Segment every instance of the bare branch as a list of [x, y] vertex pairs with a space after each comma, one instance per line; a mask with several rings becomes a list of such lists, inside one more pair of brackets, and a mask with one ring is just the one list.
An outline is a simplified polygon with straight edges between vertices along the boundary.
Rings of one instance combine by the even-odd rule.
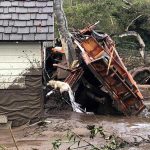
[[11, 127], [9, 125], [9, 130], [14, 143], [17, 150], [19, 150], [17, 143], [13, 134]]
[[140, 46], [139, 50], [141, 55], [144, 60], [145, 60], [145, 44], [142, 38], [137, 32], [133, 31], [128, 31], [118, 36], [122, 38], [123, 37], [129, 36], [133, 36], [136, 37], [137, 41], [139, 42]]
[[126, 29], [124, 30], [127, 31], [128, 31], [130, 26], [139, 18], [143, 15], [140, 15], [138, 16], [130, 22]]

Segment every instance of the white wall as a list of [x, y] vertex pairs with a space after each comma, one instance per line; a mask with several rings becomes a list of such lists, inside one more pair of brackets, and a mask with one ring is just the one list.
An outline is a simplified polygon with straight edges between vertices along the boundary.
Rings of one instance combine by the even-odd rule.
[[0, 43], [0, 89], [10, 89], [16, 85], [16, 87], [25, 88], [25, 74], [29, 72], [29, 69], [35, 70], [35, 71], [41, 68], [42, 68], [42, 61], [41, 44], [37, 42], [35, 43], [18, 43], [6, 42], [4, 43]]

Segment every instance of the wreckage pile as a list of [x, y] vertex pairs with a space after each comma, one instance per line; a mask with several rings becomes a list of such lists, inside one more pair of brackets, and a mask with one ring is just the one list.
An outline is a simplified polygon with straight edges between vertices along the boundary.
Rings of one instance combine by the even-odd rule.
[[[116, 50], [114, 41], [110, 37], [110, 36], [104, 33], [98, 33], [94, 30], [95, 24], [71, 34], [74, 44], [75, 44], [78, 61], [78, 64], [73, 70], [67, 69], [63, 66], [54, 64], [59, 68], [69, 71], [69, 75], [65, 78], [64, 82], [68, 83], [72, 90], [75, 94], [76, 102], [80, 103], [82, 110], [93, 111], [92, 108], [96, 108], [102, 105], [102, 107], [94, 110], [99, 110], [105, 112], [109, 111], [104, 106], [110, 107], [114, 107], [120, 112], [127, 116], [139, 114], [145, 107], [143, 103], [143, 97], [130, 73], [127, 70], [118, 54]], [[54, 88], [59, 88], [55, 84]], [[113, 108], [110, 109], [113, 110]]]

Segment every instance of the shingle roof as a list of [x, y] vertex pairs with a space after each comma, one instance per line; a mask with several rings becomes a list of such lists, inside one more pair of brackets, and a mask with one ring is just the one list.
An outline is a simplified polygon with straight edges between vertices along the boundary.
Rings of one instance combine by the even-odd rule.
[[53, 0], [26, 0], [22, 1], [16, 0], [1, 0], [0, 3], [0, 40], [4, 40], [21, 41], [23, 40], [28, 41], [48, 41], [53, 40], [54, 36], [54, 27], [53, 4]]

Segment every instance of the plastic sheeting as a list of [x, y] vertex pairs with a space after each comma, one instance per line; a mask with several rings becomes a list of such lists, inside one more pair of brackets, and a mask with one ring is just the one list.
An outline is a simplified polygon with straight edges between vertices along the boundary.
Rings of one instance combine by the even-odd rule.
[[7, 116], [9, 121], [12, 121], [12, 125], [15, 126], [19, 126], [24, 124], [28, 122], [32, 119], [38, 119], [41, 117], [43, 109], [43, 98], [42, 83], [42, 79], [41, 75], [37, 75], [35, 76], [26, 76], [25, 79], [25, 84], [27, 86], [23, 89], [19, 89], [19, 87], [14, 89], [12, 89], [0, 90], [0, 115], [5, 115]]

